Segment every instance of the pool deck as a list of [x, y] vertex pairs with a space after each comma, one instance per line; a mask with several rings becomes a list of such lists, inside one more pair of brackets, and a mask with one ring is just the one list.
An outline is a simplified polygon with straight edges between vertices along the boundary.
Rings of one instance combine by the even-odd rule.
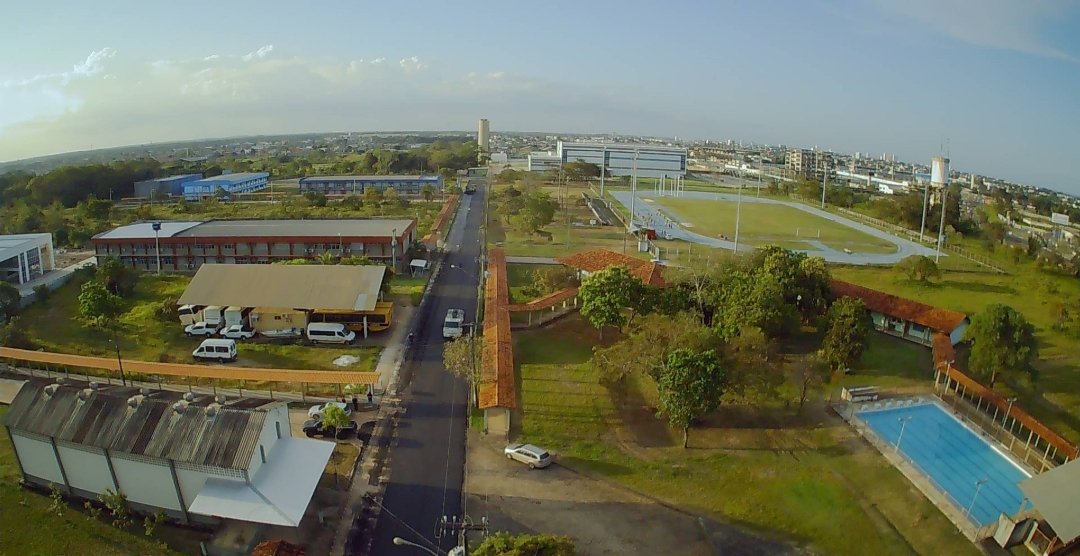
[[[846, 421], [889, 462], [896, 468], [938, 508], [961, 532], [966, 538], [976, 543], [993, 535], [997, 525], [996, 521], [978, 527], [957, 503], [931, 482], [925, 473], [900, 454], [891, 446], [886, 444], [864, 421], [856, 418], [859, 408], [869, 404], [840, 402], [833, 405], [833, 409]], [[921, 399], [925, 402], [940, 404], [947, 412], [955, 414], [948, 406], [940, 403], [936, 396], [926, 395], [907, 399]], [[999, 444], [985, 435], [981, 435], [990, 443]], [[906, 398], [897, 398], [886, 401], [901, 402]]]

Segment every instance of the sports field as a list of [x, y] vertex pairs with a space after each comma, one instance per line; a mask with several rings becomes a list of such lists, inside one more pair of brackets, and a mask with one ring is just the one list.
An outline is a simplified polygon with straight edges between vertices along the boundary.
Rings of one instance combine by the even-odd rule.
[[[740, 241], [750, 245], [772, 244], [793, 249], [818, 249], [817, 242], [837, 251], [849, 250], [855, 253], [869, 253], [880, 254], [896, 252], [896, 246], [890, 242], [867, 234], [844, 225], [786, 205], [745, 202], [741, 206], [740, 231]], [[723, 236], [730, 240], [735, 236], [736, 203], [723, 200], [710, 200], [683, 198], [658, 197], [648, 198], [647, 202], [655, 203], [686, 229], [715, 238]]]

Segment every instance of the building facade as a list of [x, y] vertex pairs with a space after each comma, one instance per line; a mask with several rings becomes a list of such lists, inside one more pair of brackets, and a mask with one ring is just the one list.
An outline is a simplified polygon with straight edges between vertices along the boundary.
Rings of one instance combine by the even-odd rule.
[[99, 263], [109, 257], [118, 257], [124, 264], [140, 270], [152, 271], [157, 269], [159, 255], [162, 272], [195, 272], [203, 263], [242, 264], [269, 264], [280, 261], [299, 258], [314, 259], [327, 252], [340, 257], [363, 256], [400, 272], [407, 270], [406, 252], [416, 239], [416, 221], [412, 219], [371, 219], [367, 220], [228, 220], [197, 222], [161, 222], [156, 241], [152, 222], [139, 222], [117, 228], [92, 237], [91, 243]]
[[786, 156], [786, 168], [793, 177], [801, 177], [817, 179], [824, 179], [826, 175], [835, 176], [835, 162], [831, 153], [807, 149], [790, 149]]
[[[4, 420], [21, 476], [28, 483], [46, 488], [54, 485], [67, 495], [94, 500], [108, 491], [123, 493], [132, 509], [151, 515], [160, 511], [182, 522], [214, 523], [219, 517], [290, 526], [298, 526], [333, 449], [332, 443], [292, 438], [287, 403], [258, 399], [235, 399], [189, 394], [82, 383], [50, 384], [32, 381], [22, 385]], [[283, 478], [297, 487], [284, 496]], [[300, 458], [310, 465], [295, 465]]]
[[135, 182], [134, 187], [134, 196], [138, 198], [157, 199], [184, 195], [184, 184], [202, 179], [202, 174], [184, 174], [182, 175], [170, 176]]
[[558, 170], [561, 165], [561, 160], [558, 154], [547, 152], [533, 152], [528, 155], [528, 164], [527, 168], [529, 172], [542, 172], [550, 170]]
[[370, 188], [381, 190], [392, 189], [399, 193], [416, 195], [421, 193], [424, 186], [431, 186], [437, 192], [442, 191], [444, 183], [442, 175], [414, 175], [410, 176], [316, 176], [306, 177], [299, 180], [299, 188], [301, 193], [312, 192], [341, 195], [347, 194], [360, 195]]
[[249, 172], [245, 173], [234, 173], [185, 182], [182, 186], [185, 199], [190, 200], [197, 200], [210, 196], [227, 195], [249, 193], [261, 190], [267, 187], [269, 175], [267, 172]]
[[684, 176], [686, 172], [688, 152], [686, 148], [631, 144], [568, 142], [558, 141], [557, 155], [561, 164], [578, 161], [582, 161], [598, 165], [612, 176], [630, 176], [636, 173], [638, 177], [654, 178]]
[[54, 268], [54, 253], [52, 239], [52, 235], [48, 233], [5, 235], [0, 236], [0, 278], [17, 286], [31, 281], [42, 276]]

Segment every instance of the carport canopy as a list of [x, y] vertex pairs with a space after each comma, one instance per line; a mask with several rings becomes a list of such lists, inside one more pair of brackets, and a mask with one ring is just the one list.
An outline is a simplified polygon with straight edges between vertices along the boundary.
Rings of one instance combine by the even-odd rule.
[[1065, 464], [1030, 478], [1020, 483], [1019, 487], [1038, 512], [1050, 525], [1061, 541], [1067, 543], [1080, 536], [1080, 509], [1077, 502], [1080, 498], [1080, 460], [1073, 460]]

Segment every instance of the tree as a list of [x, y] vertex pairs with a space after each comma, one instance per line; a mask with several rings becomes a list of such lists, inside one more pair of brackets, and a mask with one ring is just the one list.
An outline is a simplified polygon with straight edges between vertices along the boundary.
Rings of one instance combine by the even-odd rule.
[[469, 384], [473, 402], [478, 402], [478, 386], [480, 382], [482, 366], [481, 361], [481, 339], [473, 334], [462, 336], [455, 340], [444, 343], [443, 352], [444, 367], [452, 374], [464, 380]]
[[5, 324], [0, 324], [0, 346], [21, 349], [33, 350], [38, 347], [19, 321], [19, 317], [13, 317]]
[[337, 263], [343, 265], [362, 266], [372, 266], [376, 264], [365, 255], [352, 255], [341, 258]]
[[725, 374], [719, 358], [714, 350], [696, 352], [688, 349], [680, 348], [669, 353], [665, 372], [659, 377], [658, 386], [659, 403], [658, 414], [666, 416], [672, 426], [680, 428], [683, 433], [683, 448], [688, 447], [688, 429], [696, 419], [718, 407], [725, 388]]
[[426, 184], [421, 187], [420, 192], [421, 196], [425, 201], [430, 202], [433, 200], [435, 194], [435, 190], [433, 186], [429, 184]]
[[820, 386], [828, 382], [831, 375], [831, 370], [826, 362], [816, 357], [808, 357], [797, 366], [796, 377], [799, 383], [800, 393], [798, 411], [801, 412], [809, 393], [810, 389]]
[[3, 280], [0, 284], [0, 323], [6, 323], [18, 312], [21, 295], [17, 287]]
[[867, 337], [871, 329], [871, 321], [864, 302], [858, 299], [843, 297], [832, 304], [827, 314], [828, 326], [822, 346], [823, 359], [830, 364], [832, 368], [839, 371], [851, 367], [861, 358]]
[[397, 202], [398, 198], [398, 194], [396, 190], [392, 188], [388, 187], [382, 191], [382, 197], [384, 202], [392, 206]]
[[515, 536], [505, 532], [500, 532], [486, 537], [477, 548], [469, 552], [474, 556], [572, 556], [576, 555], [574, 541], [568, 537], [542, 534], [533, 535], [527, 534]]
[[323, 411], [322, 423], [326, 426], [337, 428], [340, 428], [348, 425], [351, 421], [351, 417], [347, 415], [343, 409], [337, 406], [329, 405]]
[[781, 367], [776, 342], [769, 338], [761, 329], [754, 327], [745, 327], [725, 344], [725, 353], [728, 366], [726, 395], [746, 400], [775, 398], [779, 388], [783, 383], [785, 377]]
[[123, 298], [129, 297], [133, 294], [139, 278], [138, 272], [132, 268], [126, 266], [116, 257], [108, 257], [98, 265], [96, 273], [97, 280], [106, 286], [111, 293]]
[[632, 373], [658, 380], [666, 368], [669, 353], [678, 348], [700, 351], [719, 348], [722, 342], [713, 330], [705, 325], [690, 311], [674, 315], [650, 314], [640, 319], [633, 325], [625, 338], [610, 346], [594, 348], [591, 363], [599, 372], [602, 381], [608, 384], [616, 384]]
[[107, 321], [113, 319], [121, 313], [122, 299], [108, 290], [104, 284], [97, 280], [91, 280], [84, 283], [81, 287], [78, 299], [80, 315], [91, 321]]
[[314, 264], [325, 265], [332, 265], [336, 263], [338, 259], [337, 255], [331, 251], [324, 251], [316, 255]]
[[1035, 369], [1031, 366], [1031, 362], [1037, 355], [1038, 350], [1033, 325], [1027, 322], [1023, 315], [1012, 308], [1001, 304], [991, 304], [973, 317], [964, 337], [972, 343], [968, 365], [974, 374], [988, 380], [991, 389], [1001, 373], [1011, 374], [1024, 373], [1029, 375], [1033, 381], [1036, 377]]
[[901, 260], [895, 267], [901, 271], [911, 280], [916, 280], [923, 283], [927, 283], [933, 278], [940, 278], [941, 274], [941, 270], [933, 259], [927, 256], [919, 255], [913, 255]]
[[994, 221], [988, 222], [983, 226], [983, 233], [988, 239], [994, 242], [1003, 244], [1007, 233], [1005, 225], [999, 221]]
[[646, 286], [641, 280], [631, 274], [626, 266], [612, 266], [603, 270], [594, 272], [583, 280], [579, 292], [582, 303], [580, 311], [599, 331], [602, 339], [603, 326], [625, 327], [629, 320], [624, 310], [631, 308]]
[[377, 207], [381, 205], [383, 201], [383, 191], [375, 187], [365, 187], [363, 194], [363, 200], [364, 204]]

